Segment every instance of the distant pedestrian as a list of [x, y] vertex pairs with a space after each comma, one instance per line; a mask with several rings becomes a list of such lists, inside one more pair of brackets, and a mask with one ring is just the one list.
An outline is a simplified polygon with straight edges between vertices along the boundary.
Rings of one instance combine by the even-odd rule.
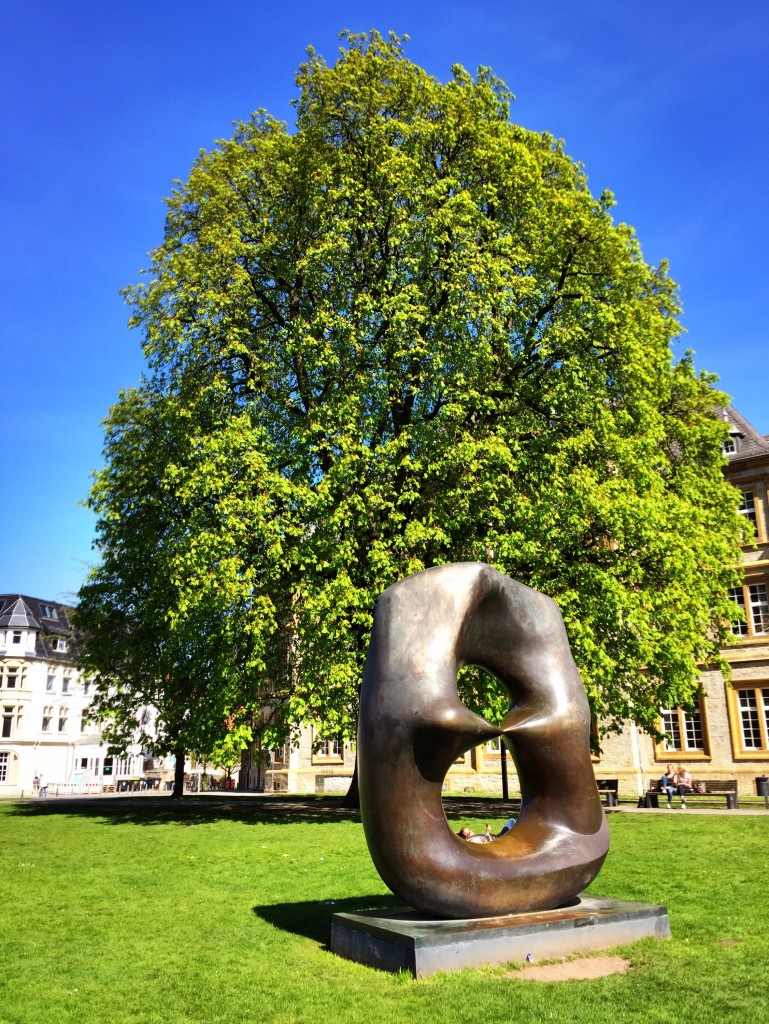
[[33, 793], [34, 797], [38, 797], [40, 790], [40, 777], [36, 774], [33, 780]]
[[48, 781], [41, 775], [39, 778], [39, 796], [42, 798], [46, 798], [48, 795]]

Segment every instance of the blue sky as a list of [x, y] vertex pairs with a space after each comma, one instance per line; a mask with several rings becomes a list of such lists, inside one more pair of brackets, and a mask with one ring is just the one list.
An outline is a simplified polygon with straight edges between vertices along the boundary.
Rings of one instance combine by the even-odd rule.
[[565, 139], [567, 152], [584, 165], [595, 194], [609, 187], [617, 197], [616, 217], [634, 225], [647, 261], [667, 259], [682, 294], [686, 332], [676, 354], [691, 346], [697, 366], [716, 372], [740, 411], [762, 432], [769, 432], [766, 392], [769, 208], [766, 179], [769, 155], [769, 6], [750, 0], [676, 0], [652, 5], [616, 0], [435, 2], [297, 2], [287, 5], [231, 0], [216, 4], [192, 0], [0, 0], [0, 466], [0, 591], [62, 600], [76, 593], [92, 559], [93, 516], [80, 506], [101, 459], [101, 421], [122, 388], [135, 384], [143, 366], [138, 333], [128, 331], [120, 289], [136, 280], [163, 232], [163, 200], [173, 180], [186, 178], [198, 151], [231, 134], [232, 123], [260, 107], [291, 122], [295, 71], [310, 43], [332, 63], [341, 29], [407, 33], [407, 55], [444, 81], [457, 61], [470, 70], [489, 64], [516, 94], [512, 120]]

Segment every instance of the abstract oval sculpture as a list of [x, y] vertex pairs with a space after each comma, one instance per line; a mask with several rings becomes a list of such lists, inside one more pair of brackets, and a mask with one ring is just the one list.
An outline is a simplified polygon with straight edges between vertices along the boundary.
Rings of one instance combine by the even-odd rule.
[[[432, 568], [390, 586], [378, 600], [362, 688], [358, 740], [358, 760], [362, 819], [371, 856], [383, 880], [403, 901], [423, 912], [449, 918], [483, 917], [555, 908], [581, 892], [596, 876], [608, 852], [608, 829], [594, 777], [589, 750], [590, 713], [585, 691], [570, 651], [561, 615], [552, 600], [481, 563], [465, 563]], [[522, 795], [522, 811], [515, 827], [495, 842], [471, 844], [452, 833], [442, 806], [442, 783], [459, 754], [500, 735], [507, 738], [516, 764]], [[497, 677], [511, 698], [511, 709], [500, 727], [469, 711], [459, 700], [456, 683], [458, 670], [466, 663], [479, 665]]]

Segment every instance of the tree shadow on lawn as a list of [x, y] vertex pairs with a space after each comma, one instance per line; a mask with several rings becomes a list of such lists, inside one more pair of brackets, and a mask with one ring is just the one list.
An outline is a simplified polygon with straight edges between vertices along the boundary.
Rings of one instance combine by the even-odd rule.
[[253, 913], [278, 929], [308, 938], [319, 943], [325, 948], [329, 947], [332, 916], [337, 913], [357, 913], [373, 910], [387, 912], [404, 909], [403, 901], [391, 894], [378, 894], [367, 897], [358, 897], [324, 901], [310, 901], [258, 906], [253, 907]]
[[166, 796], [118, 796], [40, 799], [15, 803], [12, 813], [20, 817], [33, 818], [63, 815], [97, 819], [107, 825], [130, 824], [145, 826], [173, 824], [191, 826], [221, 821], [241, 822], [247, 824], [320, 824], [343, 820], [360, 822], [360, 811], [343, 807], [340, 798], [277, 798], [258, 796], [228, 797], [188, 795], [179, 800]]
[[[77, 816], [96, 819], [107, 825], [130, 824], [145, 826], [173, 824], [191, 826], [221, 821], [241, 822], [247, 824], [323, 824], [333, 821], [361, 822], [360, 811], [342, 806], [343, 797], [277, 797], [258, 795], [231, 796], [223, 795], [188, 795], [181, 799], [173, 799], [169, 796], [131, 796], [51, 797], [14, 803], [12, 813], [23, 818], [37, 818], [56, 815]], [[444, 804], [448, 819], [465, 818], [504, 818], [517, 811], [520, 802], [505, 802], [497, 798], [452, 798]]]

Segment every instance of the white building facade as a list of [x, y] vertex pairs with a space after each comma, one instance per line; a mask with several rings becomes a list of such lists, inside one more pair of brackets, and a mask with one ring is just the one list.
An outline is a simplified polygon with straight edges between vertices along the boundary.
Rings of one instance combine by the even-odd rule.
[[0, 798], [34, 796], [36, 778], [47, 788], [47, 796], [96, 793], [117, 788], [143, 777], [144, 757], [138, 745], [121, 758], [111, 756], [96, 724], [89, 721], [87, 713], [92, 696], [91, 684], [76, 668], [73, 657], [71, 610], [66, 605], [15, 594], [0, 594]]

